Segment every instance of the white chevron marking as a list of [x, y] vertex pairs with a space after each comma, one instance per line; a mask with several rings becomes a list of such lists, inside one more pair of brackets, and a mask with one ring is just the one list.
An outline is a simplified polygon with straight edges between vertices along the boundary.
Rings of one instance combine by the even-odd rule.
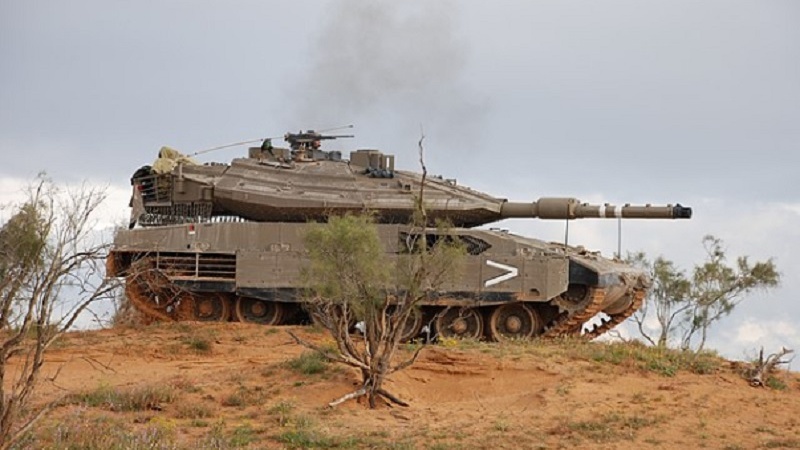
[[499, 263], [487, 259], [486, 263], [488, 266], [496, 268], [507, 271], [507, 272], [503, 274], [485, 281], [485, 287], [492, 286], [511, 279], [517, 276], [519, 272], [518, 268], [511, 266]]

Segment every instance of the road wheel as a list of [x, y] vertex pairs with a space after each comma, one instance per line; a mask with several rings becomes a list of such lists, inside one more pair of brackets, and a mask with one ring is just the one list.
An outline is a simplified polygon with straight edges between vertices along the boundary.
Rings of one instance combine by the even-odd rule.
[[448, 337], [477, 339], [481, 337], [483, 329], [483, 323], [482, 316], [478, 310], [474, 308], [450, 307], [439, 313], [435, 321], [437, 333], [440, 338], [448, 338]]
[[276, 325], [280, 323], [283, 317], [284, 309], [282, 303], [247, 297], [238, 297], [236, 301], [235, 310], [236, 317], [240, 322], [255, 323], [266, 325]]
[[230, 316], [230, 303], [228, 299], [224, 294], [212, 293], [205, 293], [201, 294], [185, 294], [186, 297], [180, 301], [188, 300], [192, 301], [192, 309], [193, 315], [192, 319], [199, 321], [227, 321]]
[[532, 310], [522, 303], [508, 303], [510, 304], [499, 305], [493, 309], [489, 318], [489, 328], [490, 336], [493, 340], [498, 341], [509, 339], [528, 339], [535, 335], [541, 328], [541, 321], [536, 312]]

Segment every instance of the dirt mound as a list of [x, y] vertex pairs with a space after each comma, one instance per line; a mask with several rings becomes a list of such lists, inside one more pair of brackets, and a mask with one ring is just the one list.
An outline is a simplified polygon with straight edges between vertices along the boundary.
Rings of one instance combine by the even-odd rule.
[[[774, 389], [750, 388], [731, 363], [709, 355], [694, 357], [632, 345], [610, 345], [578, 341], [488, 344], [469, 342], [450, 342], [425, 349], [416, 365], [391, 377], [387, 389], [411, 404], [408, 409], [384, 406], [373, 412], [352, 401], [332, 410], [325, 407], [326, 403], [353, 390], [358, 375], [347, 368], [328, 365], [294, 343], [283, 328], [235, 324], [185, 323], [73, 333], [57, 343], [47, 359], [45, 375], [59, 377], [42, 385], [35, 400], [42, 403], [61, 399], [60, 405], [24, 443], [24, 447], [79, 448], [288, 448], [570, 448], [579, 445], [595, 448], [786, 448], [800, 448], [800, 377], [787, 373], [774, 380]], [[323, 344], [327, 336], [308, 327], [294, 329], [305, 338]]]

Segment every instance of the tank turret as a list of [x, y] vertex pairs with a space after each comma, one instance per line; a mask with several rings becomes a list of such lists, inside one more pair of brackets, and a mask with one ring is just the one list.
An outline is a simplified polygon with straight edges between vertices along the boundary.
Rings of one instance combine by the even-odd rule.
[[[285, 134], [290, 149], [274, 147], [269, 139], [262, 146], [250, 149], [248, 158], [236, 158], [229, 164], [200, 165], [174, 151], [162, 152], [154, 165], [141, 168], [134, 175], [134, 216], [131, 220], [146, 226], [211, 220], [218, 218], [264, 222], [306, 222], [310, 220], [325, 220], [329, 215], [370, 210], [380, 223], [409, 223], [414, 210], [414, 200], [421, 182], [421, 174], [395, 169], [395, 158], [378, 150], [364, 149], [351, 152], [349, 160], [342, 159], [341, 153], [320, 150], [320, 142], [351, 135], [325, 135], [311, 131]], [[428, 176], [425, 189], [426, 204], [431, 222], [443, 219], [458, 227], [475, 227], [507, 218], [563, 219], [598, 218], [682, 219], [691, 217], [691, 208], [676, 205], [656, 206], [650, 205], [636, 206], [592, 205], [573, 198], [542, 198], [532, 203], [512, 202], [461, 186], [455, 180]]]

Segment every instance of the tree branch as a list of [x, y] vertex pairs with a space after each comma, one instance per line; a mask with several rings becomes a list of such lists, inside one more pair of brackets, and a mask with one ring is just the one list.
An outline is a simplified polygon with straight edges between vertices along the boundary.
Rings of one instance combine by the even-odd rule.
[[367, 387], [363, 387], [355, 391], [345, 395], [329, 403], [328, 406], [332, 408], [336, 406], [349, 400], [357, 398], [366, 395], [367, 391]]
[[369, 369], [369, 366], [353, 358], [340, 354], [333, 355], [324, 349], [316, 345], [301, 339], [290, 330], [285, 331], [299, 344], [317, 352], [332, 362], [339, 362], [361, 369]]

